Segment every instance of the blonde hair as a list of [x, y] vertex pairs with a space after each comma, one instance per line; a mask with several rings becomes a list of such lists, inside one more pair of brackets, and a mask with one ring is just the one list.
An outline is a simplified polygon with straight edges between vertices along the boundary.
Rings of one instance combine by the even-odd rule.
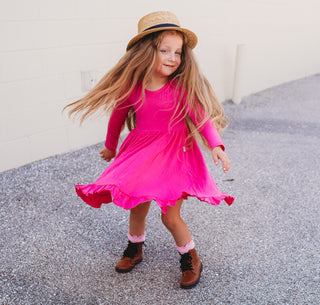
[[[105, 112], [112, 111], [116, 105], [121, 105], [130, 95], [135, 87], [141, 83], [142, 87], [141, 94], [141, 99], [143, 102], [145, 95], [145, 90], [147, 82], [150, 77], [156, 58], [157, 50], [165, 34], [169, 33], [179, 35], [183, 38], [184, 42], [181, 57], [181, 64], [173, 74], [169, 76], [169, 80], [175, 80], [176, 88], [176, 92], [180, 92], [177, 105], [172, 119], [177, 116], [185, 119], [190, 132], [189, 137], [190, 139], [197, 134], [198, 129], [210, 118], [220, 133], [227, 127], [227, 122], [223, 108], [221, 104], [218, 100], [209, 82], [201, 72], [196, 61], [192, 50], [186, 43], [186, 38], [182, 33], [172, 30], [168, 31], [161, 31], [153, 33], [144, 37], [131, 47], [118, 62], [99, 82], [88, 94], [81, 99], [66, 106], [64, 110], [69, 108], [69, 116], [80, 116], [82, 122], [91, 115], [101, 110]], [[135, 127], [136, 123], [135, 113], [132, 106], [126, 118], [126, 123], [130, 131]], [[186, 112], [191, 109], [195, 112], [197, 123], [197, 128]], [[183, 108], [178, 114], [179, 105], [183, 98], [187, 98]], [[205, 119], [200, 112], [201, 107], [206, 115]], [[202, 137], [205, 144], [209, 147], [205, 139]]]

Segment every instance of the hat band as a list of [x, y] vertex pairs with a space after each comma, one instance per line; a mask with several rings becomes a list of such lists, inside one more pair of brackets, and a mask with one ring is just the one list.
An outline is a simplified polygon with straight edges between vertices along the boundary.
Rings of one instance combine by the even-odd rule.
[[148, 30], [159, 28], [173, 27], [177, 27], [179, 28], [181, 27], [175, 24], [167, 23], [162, 23], [164, 24], [159, 24], [148, 28], [143, 31], [144, 32]]

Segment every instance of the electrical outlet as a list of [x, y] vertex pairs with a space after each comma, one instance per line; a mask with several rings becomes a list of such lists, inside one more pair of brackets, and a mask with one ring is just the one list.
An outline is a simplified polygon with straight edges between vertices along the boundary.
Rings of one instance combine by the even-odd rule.
[[86, 92], [91, 90], [96, 84], [97, 82], [97, 72], [95, 71], [81, 71], [81, 86], [82, 92]]

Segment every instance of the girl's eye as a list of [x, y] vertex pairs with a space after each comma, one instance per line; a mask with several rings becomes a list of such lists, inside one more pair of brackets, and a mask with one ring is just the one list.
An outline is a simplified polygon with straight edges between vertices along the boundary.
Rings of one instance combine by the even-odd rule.
[[[160, 49], [160, 51], [159, 49], [160, 53], [167, 55], [167, 54], [171, 53], [171, 51], [164, 49]], [[175, 50], [174, 55], [181, 56], [181, 52], [180, 51], [176, 51]]]

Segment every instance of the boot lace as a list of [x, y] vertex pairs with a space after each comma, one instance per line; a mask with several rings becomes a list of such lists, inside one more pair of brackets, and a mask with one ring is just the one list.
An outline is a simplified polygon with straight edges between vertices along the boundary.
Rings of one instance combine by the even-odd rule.
[[123, 257], [128, 257], [132, 259], [133, 259], [136, 254], [137, 254], [138, 250], [138, 245], [137, 243], [133, 243], [129, 241], [128, 244], [127, 248], [124, 250]]
[[192, 262], [192, 258], [189, 252], [181, 255], [180, 264], [181, 264], [180, 267], [181, 271], [184, 272], [189, 270], [193, 270]]

